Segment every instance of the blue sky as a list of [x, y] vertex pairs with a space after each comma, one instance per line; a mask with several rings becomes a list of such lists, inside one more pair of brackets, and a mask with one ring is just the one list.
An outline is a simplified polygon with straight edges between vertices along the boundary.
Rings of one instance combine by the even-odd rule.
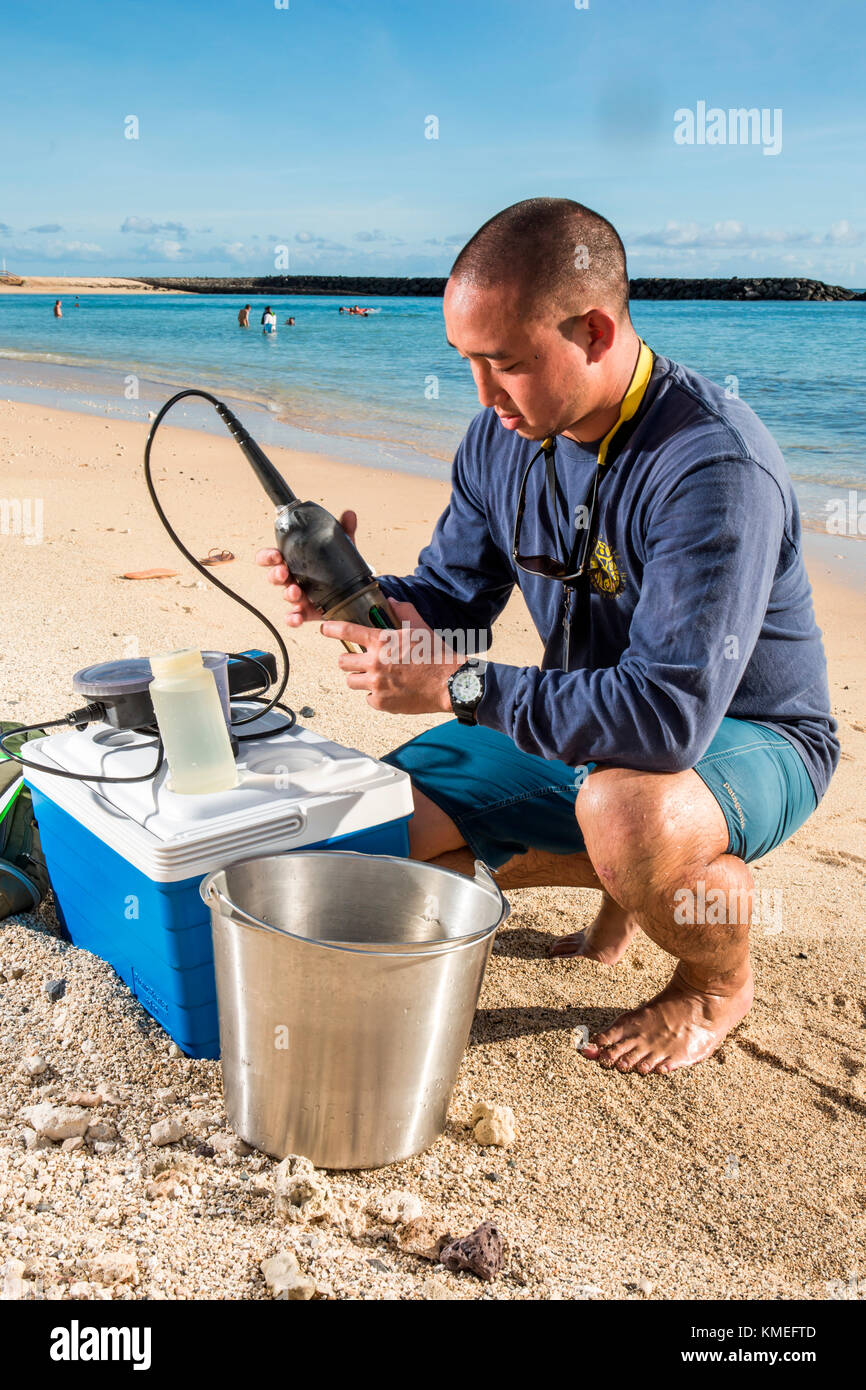
[[[866, 116], [862, 71], [866, 8], [854, 0], [726, 0], [590, 0], [584, 10], [565, 0], [292, 0], [281, 10], [270, 0], [40, 2], [6, 7], [0, 36], [2, 139], [0, 159], [0, 251], [12, 269], [31, 274], [274, 274], [276, 247], [288, 247], [288, 273], [445, 274], [459, 246], [489, 215], [520, 198], [543, 194], [574, 197], [610, 217], [625, 239], [632, 275], [804, 274], [857, 286], [866, 285]], [[761, 144], [677, 144], [675, 111], [697, 112], [701, 102], [724, 113], [742, 107], [781, 113], [781, 150], [766, 155]], [[138, 117], [139, 139], [123, 135], [127, 116]], [[438, 119], [438, 139], [425, 139], [425, 120]]]

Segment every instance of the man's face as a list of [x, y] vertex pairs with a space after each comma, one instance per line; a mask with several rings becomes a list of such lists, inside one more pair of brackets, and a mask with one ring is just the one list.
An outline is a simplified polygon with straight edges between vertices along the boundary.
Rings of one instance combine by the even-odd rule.
[[494, 407], [503, 427], [528, 439], [539, 440], [551, 433], [560, 433], [596, 409], [599, 386], [595, 364], [590, 330], [583, 318], [569, 318], [552, 308], [548, 313], [528, 316], [515, 290], [505, 285], [483, 290], [450, 280], [443, 299], [447, 339], [470, 363], [481, 407]]

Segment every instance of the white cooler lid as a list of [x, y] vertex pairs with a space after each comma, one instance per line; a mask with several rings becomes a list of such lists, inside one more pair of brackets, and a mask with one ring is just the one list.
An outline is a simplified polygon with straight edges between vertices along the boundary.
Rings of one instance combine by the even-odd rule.
[[[26, 780], [155, 881], [172, 881], [210, 871], [215, 864], [329, 840], [410, 815], [413, 807], [409, 775], [351, 748], [346, 748], [296, 724], [290, 731], [241, 744], [237, 761], [239, 786], [225, 792], [198, 796], [173, 793], [167, 785], [168, 771], [165, 764], [158, 778], [138, 783], [88, 783], [27, 769]], [[25, 755], [33, 762], [91, 775], [132, 776], [145, 772], [155, 764], [156, 746], [145, 736], [95, 723], [83, 731], [69, 730], [27, 743]], [[243, 727], [243, 733], [277, 727], [286, 716], [277, 710]]]

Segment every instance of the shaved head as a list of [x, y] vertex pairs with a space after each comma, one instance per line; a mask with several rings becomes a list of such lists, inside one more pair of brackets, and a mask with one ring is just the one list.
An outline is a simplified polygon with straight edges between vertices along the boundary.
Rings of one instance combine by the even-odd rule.
[[526, 314], [558, 312], [577, 317], [595, 308], [607, 311], [617, 322], [628, 320], [628, 279], [624, 246], [612, 223], [583, 205], [565, 198], [533, 198], [512, 205], [489, 220], [474, 235], [456, 258], [449, 277], [453, 283], [481, 290], [510, 287]]
[[495, 411], [504, 429], [536, 441], [554, 433], [582, 441], [600, 439], [615, 421], [638, 359], [640, 341], [630, 320], [625, 250], [615, 228], [604, 218], [577, 202], [560, 198], [534, 198], [508, 207], [482, 226], [458, 255], [445, 288], [443, 307], [447, 339], [471, 367], [480, 404]]

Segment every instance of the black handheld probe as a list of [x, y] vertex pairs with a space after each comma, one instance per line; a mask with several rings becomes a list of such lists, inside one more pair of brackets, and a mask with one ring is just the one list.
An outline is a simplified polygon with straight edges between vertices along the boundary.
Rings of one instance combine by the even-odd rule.
[[[275, 520], [275, 539], [290, 574], [312, 604], [321, 609], [326, 619], [348, 621], [369, 627], [397, 629], [399, 624], [369, 567], [335, 517], [318, 503], [300, 500], [233, 412], [222, 402], [214, 400], [215, 408], [244, 453], [268, 495], [278, 509]], [[352, 643], [343, 642], [347, 649], [356, 650]]]

